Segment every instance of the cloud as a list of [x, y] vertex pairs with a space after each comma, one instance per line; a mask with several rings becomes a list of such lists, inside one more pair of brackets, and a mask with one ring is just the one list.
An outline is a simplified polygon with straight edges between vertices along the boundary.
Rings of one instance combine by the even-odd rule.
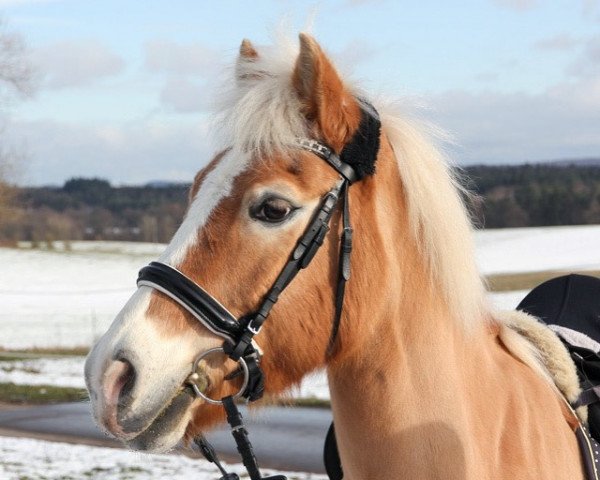
[[144, 47], [145, 62], [145, 66], [147, 70], [153, 73], [163, 73], [179, 75], [185, 75], [206, 76], [211, 74], [220, 68], [220, 55], [214, 50], [198, 43], [186, 44], [180, 44], [175, 42], [164, 40], [155, 40], [146, 43]]
[[481, 72], [475, 75], [474, 78], [478, 81], [484, 83], [491, 83], [495, 82], [499, 79], [499, 75], [497, 72], [485, 71], [486, 72]]
[[176, 112], [183, 113], [200, 112], [206, 110], [210, 105], [207, 96], [207, 88], [206, 83], [199, 83], [180, 77], [168, 79], [161, 93], [161, 103], [169, 109]]
[[562, 33], [553, 36], [541, 39], [534, 43], [534, 47], [539, 50], [546, 51], [562, 51], [571, 50], [577, 46], [582, 42], [571, 35], [567, 33]]
[[582, 52], [566, 69], [567, 73], [572, 76], [582, 78], [592, 77], [600, 75], [600, 35], [591, 38], [586, 42]]
[[598, 156], [600, 152], [600, 117], [597, 113], [600, 109], [600, 76], [556, 85], [542, 94], [532, 94], [518, 93], [506, 94], [491, 92], [475, 94], [463, 91], [449, 91], [431, 98], [430, 102], [435, 108], [435, 113], [430, 113], [429, 117], [453, 134], [461, 147], [455, 151], [457, 161], [464, 163], [513, 163], [554, 159]]
[[336, 65], [347, 70], [354, 70], [357, 65], [367, 62], [377, 56], [381, 52], [363, 39], [353, 39], [346, 44], [343, 48], [334, 54]]
[[582, 0], [582, 12], [585, 18], [586, 17], [590, 17], [594, 15], [600, 8], [600, 0]]
[[501, 7], [510, 9], [518, 11], [524, 11], [529, 10], [537, 6], [538, 2], [537, 0], [492, 0], [495, 4]]
[[166, 75], [166, 82], [160, 93], [160, 103], [170, 111], [185, 113], [205, 111], [211, 103], [206, 92], [212, 92], [225, 70], [222, 62], [220, 53], [199, 43], [183, 44], [165, 40], [155, 40], [146, 43], [144, 47], [144, 68], [150, 73]]
[[85, 86], [93, 83], [102, 78], [116, 75], [122, 72], [126, 66], [123, 59], [96, 40], [81, 40], [79, 41], [62, 41], [36, 49], [33, 53], [33, 61], [40, 71], [44, 78], [44, 85], [48, 88], [63, 88]]
[[14, 121], [6, 133], [8, 139], [17, 144], [25, 144], [29, 157], [26, 171], [22, 176], [22, 184], [50, 184], [61, 185], [66, 179], [76, 176], [95, 176], [108, 179], [117, 184], [143, 183], [151, 180], [192, 181], [194, 174], [210, 160], [212, 150], [207, 139], [207, 127], [205, 121], [176, 122], [171, 119], [162, 121], [152, 120], [118, 124], [86, 125], [48, 120], [30, 121]]

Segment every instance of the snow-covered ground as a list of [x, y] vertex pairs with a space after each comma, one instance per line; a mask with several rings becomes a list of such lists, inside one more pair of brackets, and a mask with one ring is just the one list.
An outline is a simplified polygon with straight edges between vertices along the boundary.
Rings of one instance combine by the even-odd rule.
[[74, 242], [71, 252], [0, 248], [0, 263], [3, 267], [0, 277], [0, 346], [7, 348], [90, 346], [107, 329], [115, 315], [135, 290], [135, 282], [139, 269], [159, 255], [164, 245], [120, 242]]
[[[124, 450], [76, 445], [22, 438], [0, 437], [0, 478], [4, 480], [59, 480], [92, 478], [98, 480], [145, 480], [154, 479], [187, 480], [191, 479], [204, 480], [217, 480], [220, 476], [215, 466], [204, 460], [192, 459], [177, 455], [165, 455], [143, 454]], [[326, 480], [327, 476], [305, 473], [291, 473], [286, 473], [289, 480]], [[242, 475], [243, 469], [239, 464], [226, 467], [228, 470]], [[282, 472], [264, 470], [263, 473], [271, 475]]]
[[64, 387], [84, 388], [85, 384], [83, 376], [83, 371], [85, 358], [77, 356], [71, 356], [67, 357], [47, 357], [24, 360], [10, 361], [0, 361], [0, 383], [11, 383], [23, 385], [50, 385]]
[[[120, 242], [73, 242], [71, 252], [0, 248], [0, 263], [3, 267], [0, 279], [0, 347], [11, 348], [89, 346], [103, 333], [134, 290], [138, 270], [162, 252], [164, 245]], [[511, 272], [581, 269], [600, 269], [600, 225], [587, 226], [489, 230], [476, 232], [478, 262], [484, 274]], [[494, 294], [491, 299], [501, 308], [514, 308], [523, 296], [523, 292]]]
[[553, 270], [583, 270], [600, 269], [600, 225], [580, 226], [497, 229], [485, 230], [476, 232], [477, 258], [481, 270], [483, 274], [526, 272]]

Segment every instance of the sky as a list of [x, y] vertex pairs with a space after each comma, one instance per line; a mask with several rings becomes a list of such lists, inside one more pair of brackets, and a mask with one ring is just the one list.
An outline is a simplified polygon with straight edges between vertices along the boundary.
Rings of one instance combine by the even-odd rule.
[[402, 98], [408, 112], [447, 130], [453, 141], [444, 146], [457, 164], [503, 164], [571, 158], [600, 157], [600, 0], [409, 0], [338, 0], [316, 1], [267, 0], [241, 1], [25, 0], [0, 0], [0, 12], [7, 30], [21, 34], [29, 48], [28, 58], [37, 70], [38, 90], [32, 99], [10, 105], [2, 114], [2, 143], [26, 156], [17, 183], [37, 185], [61, 185], [68, 177], [103, 177], [115, 184], [136, 184], [155, 180], [188, 181], [213, 155], [208, 124], [214, 87], [227, 64], [234, 62], [242, 38], [248, 38], [258, 46], [272, 43], [273, 32], [283, 21], [292, 36], [309, 29], [341, 70], [370, 93]]

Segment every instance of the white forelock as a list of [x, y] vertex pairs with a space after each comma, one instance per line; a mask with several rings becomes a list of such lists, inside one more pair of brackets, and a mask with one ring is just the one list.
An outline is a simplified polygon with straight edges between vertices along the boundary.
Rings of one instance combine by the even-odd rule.
[[309, 136], [309, 129], [301, 108], [300, 100], [292, 82], [292, 76], [299, 49], [295, 43], [280, 39], [277, 47], [261, 47], [257, 58], [251, 59], [239, 58], [235, 70], [228, 76], [229, 80], [223, 83], [222, 91], [218, 92], [217, 109], [214, 120], [217, 148], [222, 149], [232, 147], [265, 156], [274, 151], [284, 151], [294, 144], [297, 139]]

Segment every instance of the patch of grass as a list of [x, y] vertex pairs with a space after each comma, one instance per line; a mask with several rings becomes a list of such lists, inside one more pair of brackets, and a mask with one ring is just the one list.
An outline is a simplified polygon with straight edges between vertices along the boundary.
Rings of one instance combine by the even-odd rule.
[[9, 349], [11, 350], [0, 348], [0, 361], [23, 360], [29, 360], [27, 359], [55, 356], [86, 356], [89, 352], [89, 347], [83, 347], [64, 348], [60, 347], [50, 348]]
[[66, 387], [59, 387], [47, 385], [36, 386], [24, 385], [19, 385], [12, 383], [0, 383], [0, 402], [15, 404], [46, 404], [87, 400], [88, 396], [86, 389]]
[[319, 408], [327, 409], [331, 408], [330, 400], [324, 399], [320, 399], [312, 397], [306, 398], [292, 398], [274, 399], [273, 402], [274, 405], [294, 407]]
[[541, 283], [556, 277], [565, 275], [571, 273], [578, 273], [591, 276], [600, 277], [600, 270], [594, 270], [592, 271], [550, 271], [528, 272], [488, 275], [486, 279], [490, 290], [494, 292], [501, 292], [519, 290], [529, 290], [535, 287]]
[[4, 353], [3, 351], [1, 354], [0, 352], [0, 362], [14, 362], [21, 361], [30, 360], [32, 357], [28, 355], [20, 355], [16, 353], [8, 352]]

